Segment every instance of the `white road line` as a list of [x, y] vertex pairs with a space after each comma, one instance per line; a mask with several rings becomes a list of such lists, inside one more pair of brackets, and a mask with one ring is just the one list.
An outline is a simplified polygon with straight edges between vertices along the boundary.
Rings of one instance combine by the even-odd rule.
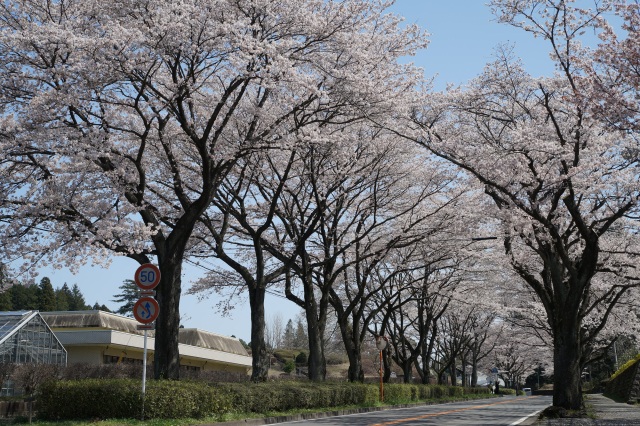
[[529, 418], [536, 415], [542, 411], [544, 410], [539, 410], [537, 411], [532, 413], [510, 424], [509, 426], [514, 426], [519, 424], [525, 421]]

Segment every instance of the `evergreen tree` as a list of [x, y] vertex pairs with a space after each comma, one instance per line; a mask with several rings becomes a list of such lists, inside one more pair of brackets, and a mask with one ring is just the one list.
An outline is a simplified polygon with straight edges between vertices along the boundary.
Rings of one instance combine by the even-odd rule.
[[61, 311], [66, 311], [70, 310], [69, 305], [72, 298], [72, 293], [65, 282], [61, 288], [55, 290], [56, 296], [56, 310]]
[[8, 289], [4, 290], [0, 290], [0, 311], [12, 311], [13, 307], [11, 299], [11, 295], [10, 291]]
[[283, 340], [282, 338], [284, 348], [291, 348], [295, 347], [294, 343], [295, 339], [295, 333], [293, 323], [291, 319], [289, 319], [285, 327], [284, 335], [283, 336]]
[[12, 307], [13, 310], [37, 310], [39, 306], [38, 301], [38, 293], [39, 287], [35, 285], [26, 285], [16, 284], [9, 289], [11, 297]]
[[121, 293], [114, 296], [113, 302], [124, 304], [118, 308], [115, 312], [121, 315], [132, 317], [133, 315], [133, 307], [136, 302], [139, 298], [139, 289], [134, 280], [126, 279], [120, 287]]
[[86, 305], [85, 299], [80, 290], [77, 284], [74, 284], [71, 291], [71, 298], [69, 302], [69, 310], [74, 311], [88, 310], [90, 307]]
[[39, 285], [37, 293], [38, 297], [38, 310], [43, 312], [50, 311], [54, 311], [57, 309], [56, 296], [54, 289], [49, 278], [47, 277], [43, 277]]
[[101, 305], [96, 301], [92, 308], [94, 310], [99, 310], [105, 312], [112, 312], [107, 306], [103, 304]]
[[303, 323], [300, 317], [297, 322], [295, 337], [294, 342], [294, 347], [300, 349], [308, 347], [308, 337]]

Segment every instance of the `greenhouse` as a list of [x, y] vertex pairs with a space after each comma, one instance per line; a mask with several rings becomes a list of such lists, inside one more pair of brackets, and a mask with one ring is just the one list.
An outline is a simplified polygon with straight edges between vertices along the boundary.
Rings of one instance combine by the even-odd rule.
[[[67, 353], [65, 349], [37, 311], [15, 311], [13, 312], [0, 312], [0, 364], [52, 364], [65, 366], [67, 361]], [[11, 380], [4, 379], [2, 384], [1, 395], [13, 395]]]

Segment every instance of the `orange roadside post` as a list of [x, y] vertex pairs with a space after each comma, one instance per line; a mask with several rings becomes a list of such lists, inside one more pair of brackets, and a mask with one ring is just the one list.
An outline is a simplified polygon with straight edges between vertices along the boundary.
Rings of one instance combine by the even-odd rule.
[[382, 351], [386, 348], [387, 342], [387, 338], [384, 336], [376, 336], [376, 346], [379, 350], [380, 364], [379, 370], [380, 382], [380, 402], [384, 402], [384, 398], [383, 375], [383, 364]]

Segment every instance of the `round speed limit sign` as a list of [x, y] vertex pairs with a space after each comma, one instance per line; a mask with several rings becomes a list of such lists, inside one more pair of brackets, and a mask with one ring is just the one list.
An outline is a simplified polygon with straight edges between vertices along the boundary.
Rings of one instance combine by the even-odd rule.
[[134, 280], [138, 287], [144, 290], [151, 290], [159, 284], [160, 280], [160, 271], [158, 267], [152, 264], [144, 264], [137, 268], [135, 273]]

